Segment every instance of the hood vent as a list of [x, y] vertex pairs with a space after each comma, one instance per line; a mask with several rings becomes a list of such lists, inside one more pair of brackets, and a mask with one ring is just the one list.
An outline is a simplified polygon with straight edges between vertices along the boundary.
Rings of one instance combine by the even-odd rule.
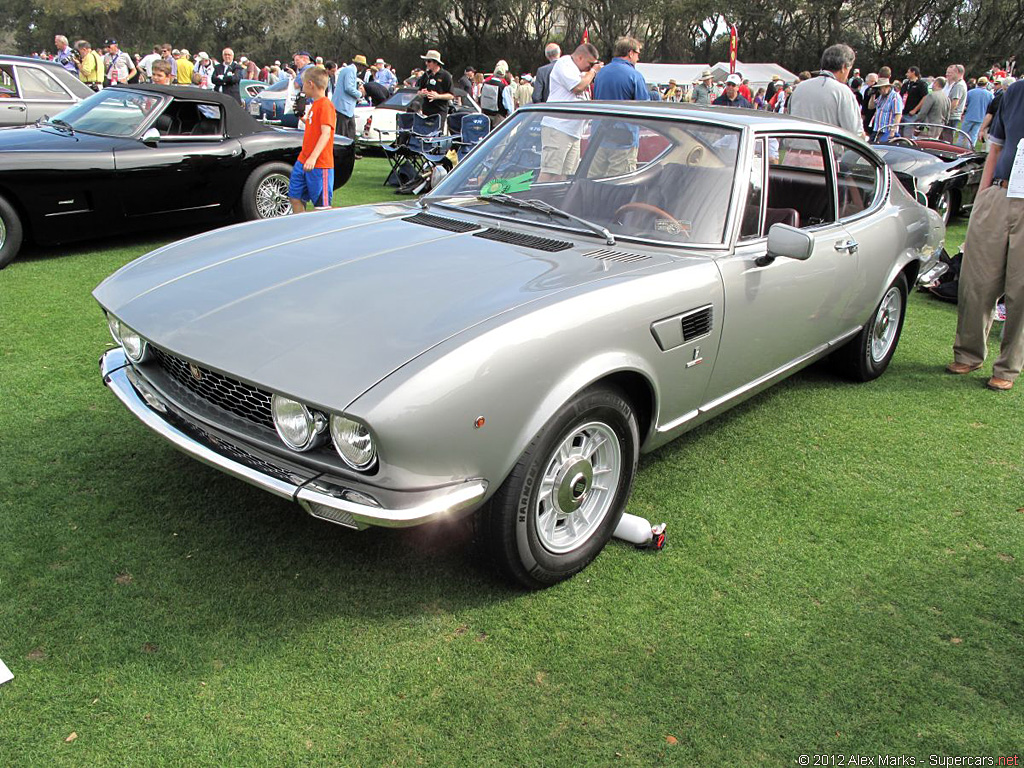
[[712, 306], [704, 308], [687, 315], [682, 318], [682, 323], [683, 339], [685, 343], [710, 333], [712, 328]]
[[447, 231], [459, 233], [464, 233], [480, 229], [479, 225], [473, 223], [422, 212], [405, 218], [403, 220]]
[[523, 246], [549, 252], [558, 252], [572, 248], [572, 243], [566, 241], [556, 240], [508, 230], [490, 228], [474, 234], [473, 236], [500, 242]]
[[649, 259], [650, 255], [636, 253], [632, 253], [607, 249], [598, 249], [582, 254], [586, 257], [606, 261], [625, 263], [640, 261]]

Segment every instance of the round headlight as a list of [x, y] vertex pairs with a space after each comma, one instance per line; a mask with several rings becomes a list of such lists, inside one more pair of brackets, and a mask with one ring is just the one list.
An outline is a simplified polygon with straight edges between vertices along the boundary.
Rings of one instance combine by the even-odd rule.
[[123, 324], [119, 324], [120, 340], [123, 348], [127, 356], [134, 362], [140, 362], [146, 354], [146, 342], [134, 331]]
[[121, 338], [120, 323], [118, 319], [112, 315], [107, 314], [108, 327], [114, 340], [117, 344], [121, 344]]
[[344, 461], [352, 468], [358, 470], [368, 469], [374, 462], [376, 457], [376, 450], [371, 436], [366, 426], [344, 416], [332, 415], [330, 421], [330, 431], [336, 450]]
[[326, 427], [326, 419], [322, 414], [312, 411], [300, 402], [275, 394], [271, 401], [272, 418], [278, 435], [289, 448], [298, 451], [307, 451], [317, 444]]

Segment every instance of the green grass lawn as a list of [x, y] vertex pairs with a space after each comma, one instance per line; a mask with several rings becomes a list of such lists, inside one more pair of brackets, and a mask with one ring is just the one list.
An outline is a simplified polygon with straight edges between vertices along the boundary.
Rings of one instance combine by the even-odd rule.
[[[464, 527], [354, 533], [311, 519], [293, 506], [183, 456], [132, 418], [100, 382], [96, 361], [111, 339], [90, 291], [109, 272], [186, 230], [29, 253], [0, 274], [0, 652], [16, 677], [0, 688], [0, 765], [552, 765], [793, 765], [800, 754], [937, 755], [1004, 755], [1024, 752], [1024, 439], [1021, 427], [1022, 391], [995, 394], [982, 387], [987, 374], [947, 376], [956, 309], [915, 292], [898, 352], [888, 374], [868, 385], [851, 385], [813, 367], [642, 460], [630, 511], [669, 524], [667, 549], [651, 555], [614, 542], [581, 576], [541, 593], [522, 593], [500, 583], [473, 558]], [[367, 157], [335, 199], [337, 205], [396, 198], [380, 186], [384, 161]], [[963, 238], [962, 223], [950, 230], [951, 246]]]

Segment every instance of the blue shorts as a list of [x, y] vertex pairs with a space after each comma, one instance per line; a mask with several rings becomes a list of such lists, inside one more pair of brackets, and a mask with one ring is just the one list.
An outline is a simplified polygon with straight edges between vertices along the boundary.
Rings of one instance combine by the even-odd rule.
[[308, 172], [304, 171], [303, 163], [296, 161], [290, 177], [288, 194], [289, 198], [311, 202], [315, 208], [330, 208], [334, 184], [334, 168], [324, 169], [316, 168]]

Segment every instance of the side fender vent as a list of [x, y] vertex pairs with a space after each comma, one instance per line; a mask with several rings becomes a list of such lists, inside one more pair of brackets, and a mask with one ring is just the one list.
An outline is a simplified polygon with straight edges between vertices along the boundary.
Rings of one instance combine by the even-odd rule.
[[452, 232], [461, 233], [473, 231], [479, 229], [479, 225], [473, 223], [427, 213], [421, 212], [402, 220]]
[[572, 248], [572, 243], [503, 229], [489, 228], [476, 233], [472, 236], [495, 241], [518, 245], [548, 252], [558, 252]]
[[709, 306], [683, 316], [682, 321], [683, 339], [685, 343], [710, 333], [713, 325], [712, 307]]
[[586, 257], [606, 261], [625, 263], [640, 261], [650, 259], [650, 255], [618, 251], [611, 249], [598, 249], [582, 254]]

